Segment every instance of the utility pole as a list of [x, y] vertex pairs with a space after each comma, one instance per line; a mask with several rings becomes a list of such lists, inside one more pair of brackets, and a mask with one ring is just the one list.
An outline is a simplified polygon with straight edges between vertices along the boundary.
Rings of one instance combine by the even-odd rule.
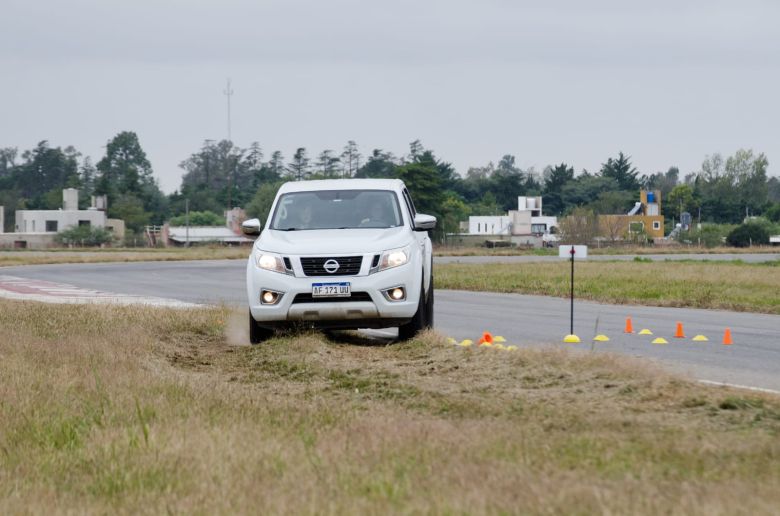
[[228, 77], [227, 82], [227, 87], [223, 92], [227, 99], [227, 119], [228, 137], [228, 141], [232, 143], [231, 124], [231, 97], [234, 93], [231, 87], [231, 81]]
[[[231, 97], [234, 93], [231, 87], [231, 81], [228, 77], [227, 82], [227, 86], [223, 93], [227, 96], [227, 111], [228, 133], [228, 143], [230, 143], [232, 148], [231, 119]], [[228, 191], [227, 208], [229, 211], [232, 207], [232, 184], [233, 166], [230, 162], [230, 156], [228, 153], [228, 167], [229, 167], [227, 180], [228, 186]]]

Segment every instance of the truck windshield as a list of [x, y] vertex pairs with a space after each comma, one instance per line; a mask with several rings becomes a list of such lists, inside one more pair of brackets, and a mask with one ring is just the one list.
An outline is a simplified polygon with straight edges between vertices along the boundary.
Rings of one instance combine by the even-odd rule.
[[403, 225], [399, 206], [395, 192], [383, 190], [329, 190], [325, 191], [295, 192], [283, 194], [278, 201], [272, 220], [271, 229], [284, 231], [330, 229], [373, 228], [388, 228]]

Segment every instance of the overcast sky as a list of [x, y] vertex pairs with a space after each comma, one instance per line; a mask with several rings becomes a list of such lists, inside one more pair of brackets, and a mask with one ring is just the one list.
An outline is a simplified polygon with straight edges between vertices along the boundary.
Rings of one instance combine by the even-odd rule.
[[232, 140], [241, 147], [258, 140], [267, 155], [279, 148], [288, 159], [299, 145], [313, 157], [326, 147], [340, 151], [348, 139], [355, 139], [364, 155], [376, 147], [404, 155], [415, 138], [463, 173], [512, 153], [522, 168], [562, 162], [592, 171], [622, 149], [643, 173], [662, 171], [675, 164], [683, 173], [698, 170], [705, 155], [750, 148], [767, 154], [773, 176], [780, 168], [780, 2], [769, 0], [540, 1], [500, 0], [300, 0], [266, 1], [138, 0], [118, 2], [107, 0], [3, 0], [0, 28], [0, 145], [28, 149], [44, 138], [54, 146], [72, 145], [96, 161], [103, 155], [106, 142], [120, 130], [136, 131], [165, 192], [179, 188], [182, 171], [177, 165], [206, 140], [227, 138], [225, 79], [233, 79]]

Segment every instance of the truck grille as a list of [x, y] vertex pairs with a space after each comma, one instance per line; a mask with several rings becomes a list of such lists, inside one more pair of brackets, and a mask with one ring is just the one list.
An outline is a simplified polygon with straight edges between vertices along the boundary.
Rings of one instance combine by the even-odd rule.
[[314, 297], [309, 293], [298, 293], [293, 300], [292, 304], [305, 303], [321, 303], [360, 302], [373, 301], [367, 292], [352, 292], [351, 297]]
[[[346, 257], [304, 257], [300, 258], [303, 271], [306, 276], [340, 276], [357, 275], [361, 268], [363, 256], [348, 256]], [[324, 266], [331, 260], [335, 260], [338, 264], [338, 269], [333, 272], [328, 272]]]

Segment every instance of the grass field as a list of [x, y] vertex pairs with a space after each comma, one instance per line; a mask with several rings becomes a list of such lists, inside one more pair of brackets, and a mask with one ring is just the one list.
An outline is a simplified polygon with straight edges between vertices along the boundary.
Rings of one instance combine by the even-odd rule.
[[[745, 248], [725, 247], [710, 248], [691, 246], [635, 246], [597, 247], [592, 245], [587, 249], [590, 255], [609, 255], [688, 254], [737, 254], [780, 253], [780, 247], [774, 246], [757, 246]], [[456, 247], [435, 246], [434, 251], [435, 256], [512, 256], [519, 255], [558, 256], [558, 248], [537, 248], [533, 249], [513, 248]]]
[[465, 350], [448, 345], [433, 333], [408, 343], [385, 346], [348, 333], [334, 340], [313, 333], [280, 337], [260, 347], [243, 346], [245, 315], [216, 309], [178, 311], [86, 305], [60, 306], [0, 301], [0, 513], [308, 513], [341, 514], [435, 513], [635, 514], [639, 513], [770, 514], [780, 508], [780, 398], [701, 385], [662, 372], [647, 363], [610, 355], [560, 350]]
[[[575, 266], [575, 295], [579, 298], [619, 304], [640, 304], [660, 306], [707, 308], [780, 314], [780, 262], [768, 262], [760, 264], [749, 264], [737, 262], [673, 261], [658, 262], [644, 261], [640, 259], [632, 262], [577, 262]], [[435, 266], [436, 288], [548, 295], [568, 298], [570, 290], [570, 266], [568, 262], [556, 263], [492, 264], [487, 265], [467, 264], [445, 264]]]

